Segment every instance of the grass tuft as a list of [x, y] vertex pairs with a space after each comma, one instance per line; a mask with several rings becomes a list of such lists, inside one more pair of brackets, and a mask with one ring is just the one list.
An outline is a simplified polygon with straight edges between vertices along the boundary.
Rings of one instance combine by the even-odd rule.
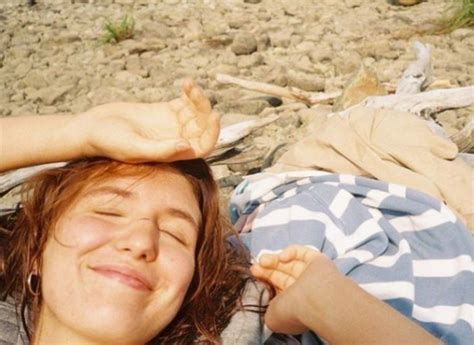
[[102, 39], [103, 43], [117, 43], [124, 40], [132, 38], [134, 34], [135, 26], [135, 22], [132, 16], [126, 15], [122, 19], [119, 23], [115, 23], [107, 19], [104, 25], [104, 33]]
[[474, 27], [474, 0], [452, 0], [450, 4], [446, 8], [443, 16], [438, 23], [435, 33], [442, 34], [450, 33], [451, 32], [462, 27]]

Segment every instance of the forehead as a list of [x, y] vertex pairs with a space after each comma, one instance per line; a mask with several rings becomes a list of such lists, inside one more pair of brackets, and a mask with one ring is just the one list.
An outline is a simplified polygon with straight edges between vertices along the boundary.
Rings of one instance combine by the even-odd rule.
[[182, 174], [172, 168], [164, 167], [156, 168], [150, 173], [145, 175], [115, 176], [107, 177], [100, 181], [87, 185], [81, 192], [78, 198], [79, 203], [83, 199], [98, 198], [110, 198], [117, 201], [125, 200], [131, 202], [144, 203], [151, 207], [169, 207], [183, 210], [194, 213], [200, 213], [199, 208], [198, 199], [193, 186]]

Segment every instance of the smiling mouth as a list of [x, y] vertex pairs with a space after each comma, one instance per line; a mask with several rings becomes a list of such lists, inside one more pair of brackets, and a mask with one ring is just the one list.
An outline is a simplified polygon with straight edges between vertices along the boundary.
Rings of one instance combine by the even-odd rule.
[[109, 268], [105, 268], [97, 267], [92, 269], [93, 271], [105, 277], [123, 284], [132, 288], [136, 290], [143, 291], [151, 291], [151, 288], [147, 284], [137, 277], [135, 277], [126, 273], [116, 270]]

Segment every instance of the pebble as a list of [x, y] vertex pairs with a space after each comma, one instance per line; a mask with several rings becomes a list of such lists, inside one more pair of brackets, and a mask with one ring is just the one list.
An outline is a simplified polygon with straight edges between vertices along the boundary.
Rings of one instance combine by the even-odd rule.
[[[214, 80], [217, 72], [251, 80], [272, 83], [283, 87], [294, 86], [310, 92], [343, 90], [349, 79], [363, 61], [373, 69], [382, 81], [396, 84], [402, 72], [414, 57], [410, 44], [413, 39], [396, 36], [417, 23], [435, 21], [444, 8], [444, 1], [432, 1], [406, 8], [392, 5], [386, 1], [374, 2], [359, 0], [323, 1], [301, 0], [296, 1], [226, 0], [186, 0], [40, 0], [43, 4], [33, 11], [22, 5], [24, 0], [8, 0], [13, 6], [0, 2], [1, 21], [0, 50], [0, 116], [11, 116], [59, 111], [83, 111], [94, 105], [115, 101], [159, 102], [178, 96], [181, 80], [192, 75], [212, 96], [212, 103], [223, 113], [262, 117], [275, 112], [286, 118], [257, 131], [244, 141], [247, 149], [260, 140], [267, 147], [296, 140], [301, 134], [299, 126], [312, 116], [305, 105], [275, 98], [272, 102], [267, 96], [232, 85], [221, 85]], [[474, 67], [471, 62], [474, 37], [472, 29], [461, 28], [447, 35], [425, 35], [420, 38], [425, 42], [433, 44], [433, 64], [435, 78], [448, 79], [463, 87], [474, 82]], [[117, 19], [129, 12], [135, 16], [136, 32], [134, 38], [115, 44], [101, 44], [103, 17]], [[472, 111], [453, 110], [439, 114], [438, 120], [453, 130], [463, 124]], [[241, 163], [242, 173], [259, 168], [257, 159], [252, 164]]]
[[256, 51], [258, 46], [257, 41], [253, 35], [247, 32], [242, 32], [238, 34], [237, 34], [234, 39], [231, 45], [231, 50], [237, 55], [241, 55], [250, 54]]

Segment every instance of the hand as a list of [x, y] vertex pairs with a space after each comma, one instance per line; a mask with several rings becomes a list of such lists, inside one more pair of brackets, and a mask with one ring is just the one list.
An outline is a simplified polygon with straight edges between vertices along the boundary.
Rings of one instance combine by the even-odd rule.
[[114, 103], [101, 105], [91, 109], [77, 118], [73, 125], [85, 134], [82, 155], [87, 156], [103, 156], [122, 161], [132, 163], [151, 161], [169, 161], [189, 159], [204, 157], [212, 151], [217, 140], [219, 131], [219, 117], [217, 113], [211, 111], [211, 105], [201, 89], [191, 81], [186, 81], [183, 86], [183, 93], [181, 98], [168, 102], [146, 104], [142, 103]]
[[252, 266], [251, 271], [256, 278], [264, 280], [271, 284], [277, 290], [277, 295], [270, 303], [265, 316], [265, 322], [268, 327], [275, 332], [289, 334], [301, 334], [313, 325], [306, 319], [314, 313], [312, 300], [325, 297], [317, 294], [318, 286], [329, 284], [335, 279], [342, 277], [334, 264], [329, 258], [317, 251], [301, 245], [292, 245], [278, 254], [269, 254], [263, 255], [258, 263]]

